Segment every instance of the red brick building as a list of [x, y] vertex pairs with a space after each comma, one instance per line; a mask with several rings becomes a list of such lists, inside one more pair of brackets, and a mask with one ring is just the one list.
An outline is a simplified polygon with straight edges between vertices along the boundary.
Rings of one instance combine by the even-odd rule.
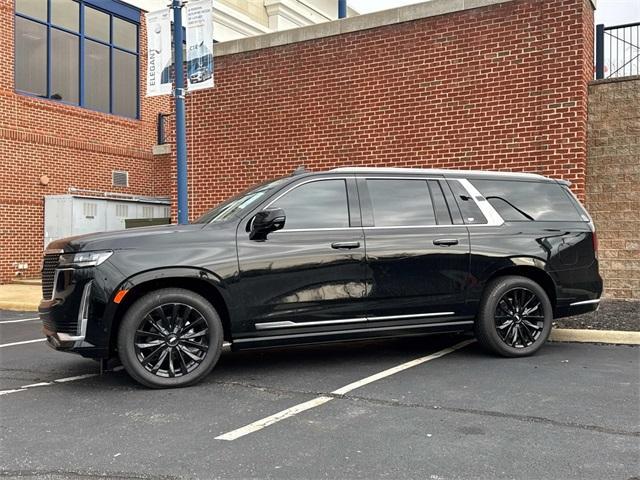
[[198, 92], [187, 97], [191, 211], [192, 217], [234, 192], [261, 180], [288, 173], [301, 164], [313, 169], [350, 165], [465, 168], [528, 171], [571, 180], [577, 193], [583, 198], [585, 190], [588, 82], [593, 78], [593, 5], [590, 0], [437, 0], [296, 30], [218, 44], [216, 54], [216, 88]]
[[[118, 76], [137, 75], [136, 69], [118, 71], [117, 54], [134, 58], [143, 80], [146, 66], [146, 46], [131, 33], [136, 31], [141, 41], [145, 36], [145, 26], [140, 11], [112, 0], [68, 2], [73, 7], [57, 14], [54, 9], [39, 11], [35, 2], [0, 0], [0, 170], [2, 174], [0, 185], [0, 283], [12, 280], [19, 271], [28, 278], [39, 275], [43, 247], [44, 215], [44, 196], [68, 193], [70, 187], [139, 195], [168, 195], [170, 191], [170, 158], [151, 154], [156, 138], [156, 119], [159, 111], [170, 111], [170, 99], [166, 97], [145, 98], [145, 82], [138, 79], [135, 83], [140, 91], [133, 96], [140, 106], [131, 105], [131, 91], [118, 98], [113, 80]], [[69, 80], [55, 84], [56, 75], [66, 77], [69, 70], [80, 72], [77, 63], [58, 66], [72, 56], [79, 62], [78, 48], [84, 48], [84, 74], [76, 85], [68, 86]], [[91, 62], [102, 52], [112, 52], [112, 68], [103, 66], [93, 71]], [[128, 171], [129, 187], [113, 187], [112, 174], [114, 170]], [[109, 24], [130, 29], [121, 40], [109, 37]], [[105, 86], [113, 91], [101, 105], [100, 92]], [[89, 17], [96, 17], [93, 33], [89, 31]], [[108, 81], [100, 83], [95, 77], [106, 72]], [[87, 35], [81, 45], [79, 38], [81, 32]], [[51, 53], [48, 60], [44, 54], [48, 47]], [[90, 88], [89, 81], [97, 83], [97, 88]], [[95, 111], [101, 108], [114, 113]], [[22, 58], [16, 62], [16, 51]], [[18, 270], [19, 264], [28, 268]], [[51, 40], [46, 44], [47, 32]], [[86, 21], [80, 26], [82, 16]]]
[[[602, 262], [609, 295], [630, 298], [640, 293], [637, 237], [640, 221], [632, 215], [638, 204], [632, 198], [622, 206], [630, 212], [630, 226], [610, 232], [607, 218], [612, 199], [602, 194], [617, 178], [597, 178], [587, 165], [588, 105], [589, 89], [605, 88], [589, 84], [593, 77], [593, 5], [591, 0], [434, 0], [425, 3], [216, 45], [216, 88], [187, 95], [190, 217], [194, 218], [216, 203], [256, 182], [289, 173], [301, 164], [313, 170], [345, 165], [438, 167], [526, 171], [571, 180], [575, 191], [599, 217]], [[14, 36], [17, 17], [12, 0], [0, 0], [0, 172], [0, 282], [14, 279], [18, 262], [28, 263], [27, 277], [37, 275], [43, 244], [43, 197], [76, 187], [141, 195], [170, 195], [175, 199], [175, 165], [169, 155], [153, 156], [158, 112], [171, 112], [170, 98], [146, 99], [140, 78], [145, 70], [144, 23], [127, 18], [139, 27], [139, 118], [129, 118], [19, 93], [15, 83]], [[624, 169], [627, 184], [637, 185], [638, 146], [628, 134]], [[112, 169], [129, 171], [129, 188], [112, 187]], [[591, 159], [618, 161], [596, 147], [604, 140], [590, 140]], [[588, 130], [599, 137], [611, 130], [594, 124]], [[639, 81], [625, 88], [627, 98], [635, 98]], [[99, 0], [79, 0], [83, 8], [93, 8]], [[626, 119], [637, 115], [640, 109], [628, 112]], [[613, 258], [625, 258], [625, 265], [620, 265]]]

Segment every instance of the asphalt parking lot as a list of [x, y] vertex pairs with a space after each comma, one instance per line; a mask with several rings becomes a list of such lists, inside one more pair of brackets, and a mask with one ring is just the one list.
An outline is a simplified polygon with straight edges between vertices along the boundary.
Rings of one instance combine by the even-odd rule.
[[640, 475], [640, 351], [638, 347], [560, 343], [550, 343], [534, 357], [515, 360], [494, 357], [481, 352], [475, 343], [461, 345], [468, 337], [437, 336], [223, 354], [219, 365], [203, 383], [187, 389], [155, 391], [139, 387], [122, 370], [99, 375], [97, 362], [51, 350], [42, 342], [20, 343], [40, 339], [40, 323], [30, 313], [0, 312], [0, 475], [4, 478], [281, 478], [285, 479], [358, 478], [474, 479], [495, 478], [550, 479], [629, 479]]

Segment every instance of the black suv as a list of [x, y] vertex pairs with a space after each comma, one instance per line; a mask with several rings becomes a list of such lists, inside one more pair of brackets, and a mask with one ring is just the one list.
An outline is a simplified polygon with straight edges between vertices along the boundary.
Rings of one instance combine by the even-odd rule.
[[52, 242], [45, 253], [40, 313], [48, 343], [54, 348], [103, 359], [118, 355], [131, 377], [150, 387], [184, 386], [201, 380], [214, 367], [226, 342], [234, 350], [286, 345], [473, 330], [482, 346], [501, 355], [514, 357], [532, 354], [547, 340], [554, 318], [596, 310], [603, 286], [598, 271], [596, 235], [590, 217], [571, 193], [566, 182], [531, 174], [384, 168], [341, 168], [319, 173], [301, 172], [257, 186], [219, 205], [192, 224], [156, 227], [87, 235]]

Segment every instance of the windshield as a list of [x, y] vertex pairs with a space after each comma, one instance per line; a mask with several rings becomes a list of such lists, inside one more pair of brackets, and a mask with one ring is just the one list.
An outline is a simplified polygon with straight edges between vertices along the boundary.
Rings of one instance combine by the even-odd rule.
[[197, 219], [194, 223], [202, 224], [207, 223], [215, 223], [222, 222], [236, 215], [247, 207], [254, 205], [257, 201], [265, 196], [271, 191], [279, 186], [289, 180], [289, 178], [281, 178], [251, 188], [220, 204]]

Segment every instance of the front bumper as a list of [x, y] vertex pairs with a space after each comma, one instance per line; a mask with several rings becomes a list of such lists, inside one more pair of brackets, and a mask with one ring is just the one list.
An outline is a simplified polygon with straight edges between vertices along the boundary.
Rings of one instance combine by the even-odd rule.
[[66, 351], [80, 354], [89, 357], [100, 357], [104, 358], [108, 356], [108, 346], [104, 344], [104, 338], [102, 324], [102, 314], [104, 310], [100, 301], [102, 296], [99, 282], [94, 279], [94, 268], [83, 268], [81, 269], [60, 269], [56, 274], [56, 280], [51, 298], [42, 300], [38, 309], [43, 326], [43, 331], [48, 345], [56, 350]]

